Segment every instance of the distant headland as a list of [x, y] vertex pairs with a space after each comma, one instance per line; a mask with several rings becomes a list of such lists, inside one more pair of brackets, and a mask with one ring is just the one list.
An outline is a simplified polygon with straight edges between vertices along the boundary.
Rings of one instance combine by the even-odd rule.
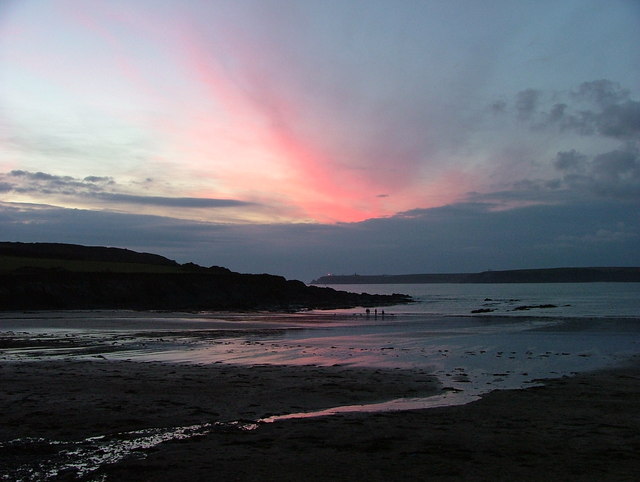
[[362, 306], [381, 306], [411, 302], [411, 297], [404, 295], [373, 295], [338, 291], [327, 287], [307, 286], [303, 282], [269, 274], [241, 274], [220, 266], [204, 267], [191, 263], [181, 264], [156, 254], [142, 253], [120, 248], [83, 246], [73, 244], [0, 242], [0, 310], [103, 309], [166, 310], [190, 311], [207, 310], [251, 310], [292, 311], [310, 309], [329, 309]]
[[311, 284], [324, 284], [328, 285], [349, 284], [412, 284], [435, 283], [565, 283], [588, 282], [640, 282], [640, 267], [592, 267], [570, 268], [533, 269], [506, 270], [500, 271], [487, 271], [475, 273], [416, 274], [388, 275], [327, 275], [312, 281]]

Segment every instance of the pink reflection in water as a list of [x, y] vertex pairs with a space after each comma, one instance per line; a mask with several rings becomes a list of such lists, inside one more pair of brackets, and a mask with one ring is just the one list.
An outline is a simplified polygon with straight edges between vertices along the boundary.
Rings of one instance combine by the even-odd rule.
[[334, 407], [327, 409], [310, 412], [303, 412], [271, 416], [257, 421], [263, 423], [272, 423], [285, 420], [313, 418], [352, 413], [368, 413], [398, 411], [415, 410], [467, 404], [480, 398], [480, 395], [455, 391], [457, 392], [450, 392], [425, 398], [409, 398], [397, 399], [385, 402], [369, 404], [353, 405]]

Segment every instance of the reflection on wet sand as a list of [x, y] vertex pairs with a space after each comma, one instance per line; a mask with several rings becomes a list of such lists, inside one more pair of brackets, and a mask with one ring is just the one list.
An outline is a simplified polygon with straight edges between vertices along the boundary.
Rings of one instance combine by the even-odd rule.
[[[73, 313], [3, 315], [0, 340], [3, 386], [12, 387], [1, 395], [3, 417], [1, 447], [12, 469], [10, 478], [19, 474], [26, 480], [44, 480], [69, 473], [79, 476], [101, 471], [105, 464], [120, 464], [133, 455], [142, 456], [155, 446], [177, 440], [214, 436], [224, 430], [261, 429], [274, 423], [367, 413], [389, 413], [466, 404], [493, 390], [539, 385], [540, 378], [555, 378], [614, 365], [638, 354], [638, 322], [631, 319], [585, 319], [437, 317], [410, 315], [365, 321], [348, 316], [301, 314], [292, 315], [230, 314], [226, 318], [209, 314], [174, 314], [82, 312]], [[48, 389], [52, 376], [56, 381], [57, 392]]]
[[289, 314], [253, 313], [200, 314], [113, 312], [33, 313], [4, 315], [3, 327], [11, 328], [0, 333], [1, 358], [8, 360], [80, 358], [202, 363], [338, 366], [426, 369], [437, 376], [443, 385], [478, 394], [497, 388], [520, 388], [536, 379], [565, 375], [610, 366], [638, 351], [637, 342], [640, 324], [631, 319], [564, 319], [527, 317], [449, 317], [407, 314], [389, 319], [354, 320], [351, 315], [304, 313]]

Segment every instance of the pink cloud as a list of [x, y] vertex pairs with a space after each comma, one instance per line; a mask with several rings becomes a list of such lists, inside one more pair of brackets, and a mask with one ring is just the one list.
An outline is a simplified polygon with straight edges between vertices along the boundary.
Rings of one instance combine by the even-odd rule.
[[[386, 214], [381, 209], [382, 201], [376, 196], [381, 188], [362, 172], [339, 166], [322, 146], [305, 137], [291, 127], [304, 122], [309, 106], [296, 102], [293, 96], [282, 95], [287, 86], [281, 84], [279, 90], [271, 86], [279, 81], [259, 67], [269, 53], [262, 49], [254, 49], [250, 42], [240, 41], [232, 33], [224, 37], [227, 49], [231, 49], [235, 55], [233, 68], [223, 64], [215, 49], [204, 48], [205, 41], [197, 35], [181, 35], [186, 58], [191, 71], [200, 83], [206, 86], [208, 95], [223, 108], [227, 115], [230, 129], [240, 131], [239, 135], [250, 137], [261, 144], [260, 148], [269, 153], [272, 162], [278, 164], [277, 168], [287, 173], [286, 178], [268, 188], [282, 195], [286, 195], [306, 213], [306, 217], [321, 221], [354, 221]], [[265, 174], [260, 172], [243, 172], [240, 179], [234, 180], [247, 188], [255, 181], [259, 183]], [[193, 134], [199, 137], [206, 136], [206, 126], [192, 129]]]
[[[59, 84], [70, 94], [75, 92], [86, 68], [98, 63], [98, 74], [112, 68], [113, 79], [103, 85], [122, 90], [140, 103], [127, 110], [98, 103], [96, 107], [105, 115], [114, 116], [136, 128], [146, 129], [156, 145], [146, 158], [148, 171], [162, 171], [180, 183], [187, 196], [202, 193], [210, 197], [231, 197], [273, 206], [270, 216], [327, 222], [348, 222], [389, 215], [409, 208], [436, 206], [459, 192], [460, 183], [435, 173], [427, 188], [419, 189], [417, 180], [423, 153], [419, 129], [404, 130], [385, 117], [380, 103], [361, 111], [358, 96], [350, 106], [348, 89], [320, 89], [299, 64], [295, 52], [284, 47], [281, 38], [273, 40], [251, 30], [252, 26], [241, 25], [215, 17], [199, 19], [178, 12], [155, 14], [152, 6], [142, 5], [125, 13], [106, 4], [88, 6], [82, 2], [65, 2], [64, 16], [71, 28], [90, 40], [104, 57], [89, 58], [76, 77], [49, 65], [42, 67], [35, 58], [33, 64], [41, 76]], [[142, 56], [147, 44], [157, 56], [150, 60]], [[91, 91], [102, 85], [98, 78]], [[396, 107], [391, 119], [403, 110]]]

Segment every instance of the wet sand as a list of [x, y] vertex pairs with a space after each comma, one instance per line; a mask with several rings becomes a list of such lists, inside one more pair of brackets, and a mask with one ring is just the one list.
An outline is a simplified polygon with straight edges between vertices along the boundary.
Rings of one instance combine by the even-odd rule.
[[[203, 431], [202, 436], [170, 441], [131, 454], [115, 464], [102, 466], [88, 478], [106, 475], [106, 480], [192, 481], [204, 480], [637, 480], [640, 464], [640, 367], [636, 356], [635, 365], [546, 381], [544, 385], [523, 390], [494, 391], [476, 402], [462, 406], [373, 414], [354, 414], [257, 424], [257, 429], [248, 431], [224, 425]], [[49, 441], [70, 441], [155, 427], [171, 427], [216, 422], [253, 421], [273, 415], [314, 410], [336, 406], [434, 394], [442, 388], [428, 372], [422, 371], [303, 366], [299, 367], [206, 365], [202, 366], [96, 360], [0, 362], [0, 458], [0, 479], [14, 480], [25, 468], [48, 462], [60, 450]], [[65, 470], [51, 480], [75, 480], [76, 471]]]
[[392, 398], [426, 396], [440, 392], [439, 383], [428, 372], [395, 370], [302, 366], [291, 367], [265, 366], [242, 367], [222, 364], [206, 365], [171, 364], [158, 362], [96, 361], [69, 360], [65, 361], [0, 362], [0, 418], [0, 442], [28, 436], [62, 440], [74, 440], [102, 434], [156, 427], [183, 426], [215, 421], [256, 420], [276, 414], [307, 411], [348, 404], [384, 401]]

